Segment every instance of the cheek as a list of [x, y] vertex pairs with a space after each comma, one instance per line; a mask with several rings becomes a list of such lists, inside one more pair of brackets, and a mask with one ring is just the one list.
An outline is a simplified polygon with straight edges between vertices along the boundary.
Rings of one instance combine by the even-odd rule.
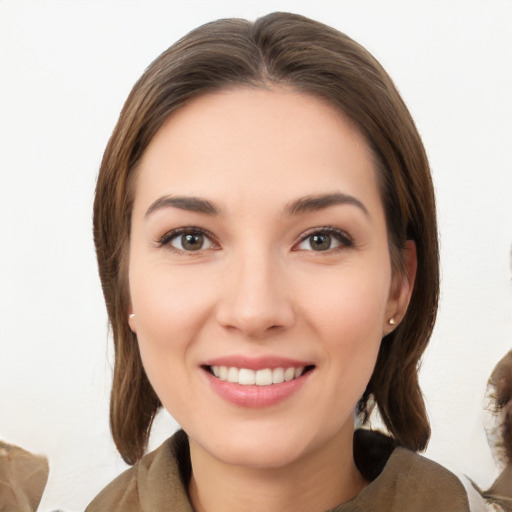
[[140, 272], [134, 263], [130, 271], [130, 289], [132, 305], [135, 316], [135, 324], [140, 353], [144, 368], [152, 385], [163, 404], [169, 409], [168, 402], [186, 394], [184, 383], [187, 368], [191, 366], [191, 355], [195, 340], [208, 314], [205, 294], [197, 289], [196, 282], [191, 283], [184, 272], [171, 274], [168, 269], [164, 271], [156, 265], [148, 265]]
[[185, 333], [196, 327], [204, 318], [206, 314], [209, 293], [191, 273], [163, 267], [158, 264], [148, 265], [139, 272], [135, 263], [130, 272], [130, 290], [132, 306], [136, 316], [136, 326], [139, 339], [157, 344], [161, 342], [168, 345], [172, 339], [179, 341]]
[[352, 388], [356, 394], [364, 390], [374, 368], [383, 334], [383, 328], [389, 289], [390, 277], [384, 273], [362, 273], [354, 271], [346, 272], [343, 279], [324, 281], [323, 292], [303, 297], [304, 316], [309, 319], [311, 327], [316, 329], [323, 341], [332, 378], [344, 389]]
[[191, 320], [196, 310], [191, 302], [171, 288], [166, 287], [161, 281], [152, 286], [150, 281], [135, 288], [133, 305], [137, 318], [137, 336], [140, 354], [143, 366], [147, 376], [156, 394], [166, 410], [171, 412], [176, 417], [181, 417], [181, 412], [186, 406], [187, 401], [191, 400], [189, 385], [187, 378], [187, 369], [190, 364], [189, 354], [190, 350], [190, 343], [194, 338], [194, 332]]
[[[382, 334], [382, 327], [388, 301], [391, 278], [390, 272], [385, 272], [376, 268], [374, 272], [370, 266], [360, 269], [354, 266], [345, 268], [337, 274], [310, 277], [308, 282], [301, 288], [299, 300], [306, 314], [313, 315], [316, 324], [331, 330], [334, 336], [336, 332], [347, 335], [349, 339], [358, 338], [366, 338], [373, 332], [378, 334], [379, 340]], [[316, 290], [314, 294], [310, 292]]]

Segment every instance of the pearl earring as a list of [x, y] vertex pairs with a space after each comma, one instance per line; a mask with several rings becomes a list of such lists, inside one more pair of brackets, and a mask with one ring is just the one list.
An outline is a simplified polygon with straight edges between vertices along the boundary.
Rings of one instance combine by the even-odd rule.
[[132, 313], [130, 315], [129, 313], [129, 318], [132, 319], [136, 316], [134, 315], [136, 314]]
[[395, 319], [393, 318], [395, 317], [391, 317], [388, 321], [388, 324], [391, 325], [397, 325], [397, 323]]

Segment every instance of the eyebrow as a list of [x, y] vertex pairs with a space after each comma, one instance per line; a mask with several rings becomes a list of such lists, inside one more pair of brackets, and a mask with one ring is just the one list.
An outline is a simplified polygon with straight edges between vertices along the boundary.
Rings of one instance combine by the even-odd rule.
[[369, 212], [363, 203], [358, 199], [350, 195], [339, 193], [330, 193], [328, 194], [307, 196], [297, 199], [286, 206], [285, 211], [288, 215], [296, 215], [321, 210], [334, 205], [351, 205], [358, 208], [369, 218]]
[[152, 203], [146, 212], [145, 217], [147, 217], [157, 210], [172, 207], [201, 214], [210, 215], [220, 215], [220, 210], [213, 204], [209, 201], [201, 198], [184, 196], [163, 196]]
[[[334, 205], [350, 205], [358, 207], [366, 216], [369, 216], [369, 212], [363, 203], [353, 196], [341, 193], [331, 193], [319, 195], [304, 196], [286, 205], [284, 212], [288, 215], [296, 215], [321, 210]], [[147, 217], [158, 210], [170, 207], [176, 208], [201, 214], [213, 216], [220, 215], [220, 210], [211, 202], [203, 198], [183, 196], [163, 196], [152, 203], [146, 212], [145, 217]]]

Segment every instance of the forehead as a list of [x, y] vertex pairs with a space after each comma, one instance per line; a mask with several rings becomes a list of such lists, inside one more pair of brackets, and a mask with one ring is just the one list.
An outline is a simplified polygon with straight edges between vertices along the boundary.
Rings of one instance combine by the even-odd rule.
[[163, 125], [149, 144], [139, 164], [135, 202], [154, 200], [157, 195], [170, 194], [191, 194], [214, 198], [228, 194], [255, 197], [259, 194], [284, 202], [292, 200], [297, 196], [335, 191], [354, 195], [378, 197], [376, 173], [372, 154], [364, 138], [338, 110], [315, 97], [288, 89], [235, 88], [207, 94], [195, 99], [175, 112]]

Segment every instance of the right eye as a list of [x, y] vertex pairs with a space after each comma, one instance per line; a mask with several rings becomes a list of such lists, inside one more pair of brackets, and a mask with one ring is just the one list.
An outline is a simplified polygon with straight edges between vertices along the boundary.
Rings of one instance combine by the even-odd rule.
[[171, 231], [162, 237], [159, 242], [159, 246], [170, 246], [175, 250], [179, 252], [194, 252], [216, 248], [216, 244], [211, 239], [204, 231], [197, 229], [181, 229]]

